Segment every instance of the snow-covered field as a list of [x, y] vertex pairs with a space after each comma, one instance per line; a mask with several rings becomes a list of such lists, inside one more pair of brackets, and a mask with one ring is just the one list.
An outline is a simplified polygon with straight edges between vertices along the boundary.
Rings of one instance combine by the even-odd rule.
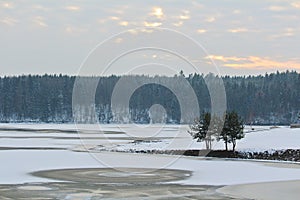
[[[295, 180], [300, 179], [300, 169], [296, 168], [279, 168], [266, 165], [262, 162], [240, 161], [216, 159], [212, 160], [206, 160], [198, 158], [161, 155], [134, 154], [113, 152], [96, 152], [92, 153], [71, 151], [85, 144], [94, 146], [100, 149], [102, 148], [124, 150], [135, 149], [139, 150], [156, 149], [187, 149], [202, 148], [203, 144], [193, 141], [187, 132], [188, 126], [168, 125], [162, 128], [158, 125], [150, 127], [141, 126], [137, 127], [129, 125], [102, 125], [100, 132], [98, 126], [90, 125], [86, 127], [82, 125], [79, 129], [89, 131], [78, 134], [74, 132], [59, 132], [56, 130], [76, 130], [75, 125], [55, 125], [41, 124], [37, 125], [19, 124], [1, 124], [0, 128], [18, 129], [39, 129], [36, 133], [34, 130], [28, 131], [16, 130], [0, 131], [0, 177], [0, 184], [7, 184], [43, 181], [50, 181], [28, 175], [31, 172], [49, 169], [72, 168], [101, 167], [128, 167], [181, 169], [193, 171], [193, 176], [186, 180], [180, 182], [183, 184], [193, 184], [224, 185], [284, 180]], [[254, 132], [250, 132], [250, 128], [246, 127], [246, 137], [238, 143], [238, 150], [265, 150], [295, 148], [299, 148], [300, 134], [300, 129], [291, 129], [287, 127], [272, 128], [268, 127], [254, 127]], [[217, 142], [213, 145], [215, 149], [223, 148], [223, 142]], [[46, 150], [50, 148], [64, 148], [66, 149]], [[47, 132], [41, 132], [40, 129], [48, 129]], [[4, 149], [9, 147], [14, 147], [17, 149]], [[21, 149], [23, 146], [30, 149]], [[37, 147], [41, 149], [33, 149]]]
[[[0, 128], [33, 129], [38, 129], [38, 132], [6, 131], [0, 131], [0, 146], [5, 147], [21, 146], [54, 147], [61, 147], [65, 145], [69, 148], [82, 143], [86, 145], [101, 145], [99, 149], [126, 151], [129, 150], [157, 150], [180, 149], [200, 149], [205, 148], [205, 144], [197, 142], [191, 138], [187, 131], [189, 130], [188, 125], [153, 125], [149, 126], [143, 125], [97, 125], [51, 124], [39, 124], [35, 125], [29, 124], [0, 124]], [[300, 129], [293, 129], [283, 126], [274, 128], [269, 126], [253, 126], [254, 130], [247, 126], [245, 128], [246, 137], [237, 142], [237, 150], [242, 151], [269, 151], [287, 149], [300, 149]], [[213, 149], [224, 149], [224, 145], [222, 141], [213, 141]], [[62, 130], [73, 131], [80, 130], [80, 133], [68, 132], [70, 133], [58, 132], [56, 130]], [[44, 128], [48, 132], [41, 132]]]
[[[246, 133], [245, 138], [237, 142], [237, 150], [242, 151], [267, 151], [287, 149], [300, 149], [300, 129], [291, 129], [290, 127], [284, 126], [279, 127], [275, 128], [268, 126], [263, 127], [253, 127], [254, 131], [250, 130], [250, 127], [246, 127], [245, 131]], [[225, 145], [221, 142], [216, 142], [213, 147], [215, 149], [223, 149]], [[198, 144], [194, 142], [193, 147], [197, 147]]]
[[[274, 150], [293, 149], [300, 149], [300, 129], [292, 129], [288, 127], [284, 127], [272, 128], [268, 126], [264, 127], [255, 127], [254, 131], [250, 130], [250, 128], [246, 127], [246, 133], [245, 137], [237, 143], [237, 151], [254, 152], [261, 152], [266, 151], [273, 152]], [[198, 142], [194, 140], [187, 134], [186, 135], [182, 134], [184, 137], [178, 137], [173, 135], [173, 138], [169, 139], [164, 139], [148, 141], [129, 142], [125, 144], [118, 144], [108, 149], [112, 150], [127, 151], [131, 149], [139, 151], [142, 150], [157, 150], [180, 149], [201, 149], [205, 148], [204, 142]], [[224, 143], [221, 141], [213, 141], [213, 146], [212, 144], [214, 150], [220, 149], [224, 149]], [[230, 143], [229, 145], [230, 149], [231, 147]]]
[[[114, 164], [114, 167], [152, 168], [163, 167], [159, 163], [164, 163], [171, 162], [164, 166], [165, 169], [176, 169], [192, 171], [193, 176], [185, 180], [179, 181], [177, 183], [189, 185], [227, 185], [251, 183], [293, 180], [300, 180], [300, 168], [284, 168], [265, 165], [265, 163], [245, 161], [233, 161], [217, 159], [215, 160], [207, 160], [183, 157], [173, 160], [169, 156], [161, 155], [131, 154], [103, 152], [99, 154], [104, 161], [111, 160], [110, 164]], [[55, 180], [51, 180], [35, 177], [28, 174], [35, 171], [55, 169], [78, 168], [88, 168], [107, 167], [106, 163], [96, 160], [87, 153], [66, 151], [64, 150], [59, 151], [53, 150], [38, 151], [24, 150], [21, 151], [15, 150], [9, 151], [0, 151], [1, 164], [0, 167], [0, 184], [12, 184], [34, 182], [50, 182]]]

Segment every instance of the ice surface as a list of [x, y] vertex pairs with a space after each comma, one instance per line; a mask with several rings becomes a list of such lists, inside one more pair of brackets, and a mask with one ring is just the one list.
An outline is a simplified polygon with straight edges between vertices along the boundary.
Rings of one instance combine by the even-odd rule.
[[[207, 185], [225, 185], [260, 182], [272, 181], [295, 180], [300, 179], [300, 168], [283, 168], [266, 165], [265, 162], [244, 161], [215, 159], [211, 160], [205, 160], [193, 157], [183, 157], [167, 155], [156, 155], [108, 152], [104, 152], [96, 153], [98, 160], [94, 158], [96, 156], [85, 152], [73, 152], [71, 150], [81, 144], [81, 140], [74, 138], [79, 136], [77, 133], [50, 132], [45, 133], [37, 132], [7, 131], [0, 131], [0, 147], [42, 147], [40, 148], [55, 147], [66, 148], [70, 150], [1, 150], [0, 151], [0, 184], [13, 184], [17, 183], [49, 181], [49, 180], [31, 176], [29, 173], [40, 170], [68, 168], [114, 167], [164, 168], [188, 170], [193, 171], [193, 176], [178, 183], [184, 184]], [[128, 125], [121, 125], [124, 134], [109, 134], [113, 139], [102, 138], [94, 139], [90, 138], [83, 141], [87, 144], [101, 145], [105, 148], [107, 144], [122, 150], [134, 149], [159, 149], [174, 148], [180, 149], [182, 141], [186, 142], [193, 145], [186, 148], [202, 148], [203, 144], [194, 142], [186, 132], [189, 126], [168, 125], [162, 129], [158, 126], [149, 128], [142, 127], [138, 128]], [[269, 127], [254, 127], [256, 132], [249, 132], [243, 140], [239, 141], [237, 146], [239, 150], [261, 150], [295, 148], [299, 148], [300, 134], [300, 129], [291, 129], [287, 127], [283, 127], [272, 129]], [[7, 127], [46, 129], [76, 130], [75, 125], [38, 125], [16, 124], [10, 125], [6, 124]], [[120, 128], [111, 124], [101, 127], [105, 130], [120, 132]], [[146, 138], [146, 141], [136, 141], [129, 139], [134, 136]], [[223, 148], [223, 142], [215, 143], [214, 148]], [[97, 126], [89, 125], [86, 129], [97, 131]], [[94, 134], [90, 133], [85, 135], [89, 137], [99, 136], [99, 134]], [[246, 131], [250, 131], [249, 126]]]

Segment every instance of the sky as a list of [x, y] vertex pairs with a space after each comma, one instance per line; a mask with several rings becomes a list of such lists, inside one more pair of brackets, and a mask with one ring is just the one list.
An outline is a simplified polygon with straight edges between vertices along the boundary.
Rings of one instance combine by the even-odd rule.
[[[92, 75], [103, 74], [109, 63], [119, 55], [123, 55], [106, 73], [124, 74], [139, 70], [142, 73], [168, 74], [183, 69], [184, 73], [201, 72], [207, 73], [211, 71], [224, 75], [254, 75], [287, 70], [300, 70], [300, 0], [205, 0], [201, 1], [189, 0], [182, 1], [170, 0], [132, 0], [128, 1], [120, 0], [109, 1], [101, 0], [53, 0], [49, 1], [35, 0], [24, 0], [10, 1], [0, 0], [0, 76], [28, 74], [65, 74], [74, 75], [81, 74]], [[188, 68], [185, 61], [191, 61], [196, 69]], [[127, 52], [140, 47], [144, 49], [130, 53]], [[156, 47], [151, 50], [147, 47]]]

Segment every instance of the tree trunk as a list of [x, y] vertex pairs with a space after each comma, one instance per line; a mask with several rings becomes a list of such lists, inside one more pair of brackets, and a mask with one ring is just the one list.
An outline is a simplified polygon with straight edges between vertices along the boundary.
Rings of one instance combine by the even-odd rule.
[[208, 140], [205, 140], [206, 148], [208, 151], [209, 149], [209, 145]]
[[233, 144], [233, 152], [235, 152], [236, 144], [236, 142], [234, 140], [232, 144]]
[[225, 148], [227, 152], [228, 150], [228, 143], [229, 142], [225, 141]]

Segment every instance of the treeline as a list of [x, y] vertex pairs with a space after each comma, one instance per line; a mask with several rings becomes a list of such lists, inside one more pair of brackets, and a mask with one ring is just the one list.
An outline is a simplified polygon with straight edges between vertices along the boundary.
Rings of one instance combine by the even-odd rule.
[[[160, 104], [165, 108], [167, 116], [164, 120], [170, 123], [180, 123], [181, 115], [180, 108], [180, 104], [176, 96], [170, 89], [159, 84], [146, 84], [137, 89], [130, 98], [129, 106], [131, 115], [121, 119], [114, 116], [111, 109], [111, 98], [114, 88], [120, 77], [114, 75], [107, 77], [85, 77], [87, 83], [97, 81], [98, 85], [96, 89], [95, 104], [90, 107], [72, 107], [72, 93], [76, 77], [72, 76], [52, 75], [27, 75], [29, 76], [7, 77], [0, 77], [0, 122], [33, 122], [62, 123], [73, 122], [74, 118], [80, 118], [82, 122], [89, 123], [97, 120], [103, 123], [121, 123], [126, 122], [147, 123], [151, 122], [149, 110], [153, 104]], [[256, 76], [237, 76], [233, 77], [227, 76], [222, 77], [225, 87], [227, 99], [227, 109], [236, 111], [243, 119], [246, 124], [288, 124], [297, 121], [298, 113], [300, 109], [300, 74], [294, 71], [290, 71]], [[178, 83], [175, 87], [182, 88], [182, 91], [189, 89], [176, 80], [181, 76], [186, 79], [194, 90], [198, 100], [200, 112], [210, 112], [211, 106], [210, 96], [205, 82], [212, 74], [207, 75], [195, 74], [186, 75], [180, 74], [174, 77], [154, 76], [156, 77], [143, 76], [128, 76], [129, 79], [147, 80], [149, 82], [162, 82], [171, 84]], [[96, 116], [86, 117], [92, 115], [92, 109], [96, 109]]]

